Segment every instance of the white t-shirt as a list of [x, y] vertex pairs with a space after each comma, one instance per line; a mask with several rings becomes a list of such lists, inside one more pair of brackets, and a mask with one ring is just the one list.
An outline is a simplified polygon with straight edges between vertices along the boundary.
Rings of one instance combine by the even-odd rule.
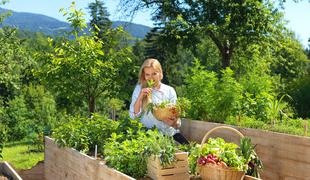
[[[147, 128], [151, 128], [155, 125], [159, 131], [166, 135], [172, 136], [178, 132], [180, 131], [168, 125], [163, 122], [156, 119], [151, 112], [148, 113], [143, 113], [140, 122], [146, 126]], [[159, 90], [155, 89], [152, 89], [152, 102], [156, 104], [159, 104], [167, 100], [175, 104], [177, 100], [177, 96], [175, 91], [174, 88], [165, 84], [161, 83], [160, 88]], [[132, 101], [131, 101], [129, 113], [131, 118], [134, 119], [140, 116], [142, 110], [140, 109], [139, 113], [135, 114], [134, 111], [134, 105], [140, 93], [141, 89], [141, 85], [139, 83], [135, 88], [132, 95]]]

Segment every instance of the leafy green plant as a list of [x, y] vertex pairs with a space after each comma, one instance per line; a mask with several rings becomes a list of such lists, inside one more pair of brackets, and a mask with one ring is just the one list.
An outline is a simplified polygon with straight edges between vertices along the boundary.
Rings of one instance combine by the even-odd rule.
[[[186, 84], [185, 89], [185, 95], [184, 97], [190, 100], [192, 109], [190, 109], [189, 114], [192, 118], [206, 120], [211, 121], [222, 122], [231, 115], [236, 115], [240, 107], [242, 96], [241, 96], [243, 88], [237, 81], [234, 77], [234, 72], [229, 68], [222, 70], [220, 74], [218, 74], [212, 71], [207, 71], [204, 66], [200, 65], [200, 61], [196, 61], [195, 66], [191, 69], [191, 73], [187, 74], [185, 80]], [[221, 78], [217, 77], [221, 75]]]
[[201, 152], [201, 150], [200, 145], [194, 142], [190, 142], [189, 144], [181, 145], [178, 146], [178, 149], [182, 151], [190, 153], [189, 154], [188, 158], [189, 164], [189, 173], [193, 175], [197, 175], [197, 161], [200, 156]]
[[[126, 135], [113, 133], [104, 147], [104, 156], [106, 161], [109, 166], [129, 175], [136, 178], [140, 178], [146, 175], [147, 171], [147, 161], [150, 156], [158, 157], [162, 166], [166, 166], [174, 162], [175, 158], [175, 152], [177, 151], [177, 147], [174, 143], [174, 140], [170, 137], [165, 136], [156, 130], [148, 130], [147, 132], [143, 131], [138, 131], [136, 137], [123, 140]], [[132, 137], [131, 132], [130, 130], [129, 137]]]
[[117, 98], [113, 98], [109, 99], [109, 107], [111, 115], [111, 119], [116, 120], [116, 113], [121, 110], [124, 106], [124, 102], [121, 100]]
[[176, 107], [180, 117], [186, 117], [188, 113], [191, 109], [191, 103], [189, 99], [188, 101], [188, 99], [184, 97], [181, 97], [177, 99]]
[[240, 83], [243, 87], [244, 91], [243, 92], [243, 97], [240, 104], [241, 108], [240, 107], [241, 110], [240, 115], [242, 115], [255, 118], [266, 122], [268, 119], [269, 104], [268, 103], [274, 96], [273, 88], [272, 77], [271, 77], [265, 73], [260, 73], [253, 71], [255, 72], [249, 72], [244, 75], [240, 78]]
[[111, 120], [105, 117], [94, 114], [93, 118], [79, 117], [80, 116], [74, 117], [70, 117], [69, 122], [65, 123], [62, 125], [54, 129], [52, 136], [55, 140], [58, 145], [62, 146], [71, 147], [85, 153], [90, 153], [94, 152], [95, 147], [97, 144], [99, 151], [97, 152], [103, 154], [102, 150], [106, 140], [110, 137], [112, 133], [116, 131], [119, 125], [119, 122]]
[[147, 131], [148, 141], [146, 141], [146, 146], [145, 151], [144, 153], [148, 156], [154, 155], [154, 159], [155, 157], [159, 157], [160, 163], [163, 167], [170, 165], [171, 163], [175, 161], [175, 154], [177, 150], [177, 146], [176, 146], [172, 137], [165, 136], [157, 131], [157, 130], [153, 131]]
[[259, 171], [260, 170], [263, 168], [263, 164], [261, 160], [259, 158], [255, 151], [255, 146], [251, 143], [251, 139], [247, 137], [245, 137], [240, 139], [240, 149], [243, 156], [245, 160], [248, 164], [248, 170], [247, 168], [246, 174], [254, 177], [260, 178]]
[[284, 102], [282, 102], [283, 98], [287, 96], [287, 97], [292, 98], [288, 95], [282, 95], [279, 100], [275, 99], [269, 102], [269, 109], [270, 109], [269, 113], [269, 117], [272, 125], [275, 126], [276, 122], [277, 124], [277, 119], [278, 119], [280, 115], [285, 115], [284, 110], [287, 106], [288, 104]]
[[147, 87], [149, 88], [153, 88], [155, 84], [155, 81], [153, 80], [148, 80], [147, 83]]
[[112, 167], [118, 170], [135, 178], [145, 177], [147, 170], [147, 158], [144, 154], [144, 150], [146, 139], [145, 133], [138, 133], [139, 137], [135, 139], [126, 140], [120, 141], [123, 139], [123, 135], [121, 134], [112, 133], [111, 138], [110, 137], [104, 147], [104, 157], [108, 166]]

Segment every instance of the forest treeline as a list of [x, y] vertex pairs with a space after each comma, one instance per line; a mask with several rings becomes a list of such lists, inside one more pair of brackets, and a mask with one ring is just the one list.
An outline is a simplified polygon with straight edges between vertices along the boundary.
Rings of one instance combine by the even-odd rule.
[[[96, 0], [88, 5], [91, 18], [89, 33], [84, 33], [87, 27], [83, 12], [75, 8], [75, 4], [61, 10], [73, 30], [62, 37], [50, 37], [38, 32], [34, 33], [3, 26], [0, 30], [0, 137], [1, 141], [29, 138], [36, 141], [43, 135], [52, 134], [52, 129], [59, 126], [71, 117], [87, 117], [95, 113], [111, 119], [128, 119], [128, 109], [133, 89], [137, 82], [139, 68], [145, 58], [151, 57], [156, 58], [162, 63], [164, 72], [163, 82], [175, 87], [179, 98], [186, 99], [189, 103], [186, 110], [186, 118], [239, 125], [247, 127], [268, 129], [302, 135], [304, 124], [308, 122], [310, 111], [310, 44], [305, 49], [295, 36], [294, 32], [286, 28], [281, 5], [267, 0], [261, 1], [252, 0], [238, 1], [231, 0], [213, 1], [204, 0], [194, 1], [160, 0], [156, 1], [136, 0], [136, 4], [129, 0], [122, 1], [121, 6], [129, 12], [142, 8], [152, 8], [155, 26], [144, 39], [135, 39], [121, 28], [112, 28], [107, 9], [102, 1]], [[5, 19], [8, 14], [0, 14], [0, 24]]]

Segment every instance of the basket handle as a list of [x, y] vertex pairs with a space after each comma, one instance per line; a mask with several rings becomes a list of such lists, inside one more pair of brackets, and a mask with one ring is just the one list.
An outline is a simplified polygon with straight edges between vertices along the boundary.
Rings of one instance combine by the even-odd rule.
[[215, 130], [224, 129], [230, 130], [234, 132], [242, 138], [245, 136], [242, 134], [242, 133], [235, 129], [231, 127], [227, 126], [220, 126], [216, 127], [207, 132], [204, 136], [201, 143], [201, 148], [202, 146], [208, 138], [211, 133], [217, 131]]

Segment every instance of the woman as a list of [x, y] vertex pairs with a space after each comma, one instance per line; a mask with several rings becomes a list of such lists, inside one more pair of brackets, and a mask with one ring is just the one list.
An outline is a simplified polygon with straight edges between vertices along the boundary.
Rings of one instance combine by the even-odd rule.
[[[158, 60], [150, 58], [145, 60], [140, 69], [139, 76], [138, 84], [136, 86], [132, 95], [132, 99], [130, 107], [130, 117], [133, 119], [142, 116], [140, 121], [148, 128], [152, 128], [154, 126], [161, 132], [166, 135], [171, 136], [178, 142], [182, 144], [188, 144], [188, 141], [179, 133], [180, 121], [177, 120], [176, 117], [168, 117], [160, 121], [155, 118], [151, 112], [146, 112], [144, 107], [146, 106], [148, 102], [147, 99], [150, 94], [151, 96], [152, 103], [159, 104], [165, 101], [168, 101], [175, 104], [177, 100], [176, 92], [172, 87], [162, 83], [161, 81], [163, 76], [162, 68]], [[148, 81], [153, 81], [154, 83], [152, 87], [148, 87], [147, 84]]]

